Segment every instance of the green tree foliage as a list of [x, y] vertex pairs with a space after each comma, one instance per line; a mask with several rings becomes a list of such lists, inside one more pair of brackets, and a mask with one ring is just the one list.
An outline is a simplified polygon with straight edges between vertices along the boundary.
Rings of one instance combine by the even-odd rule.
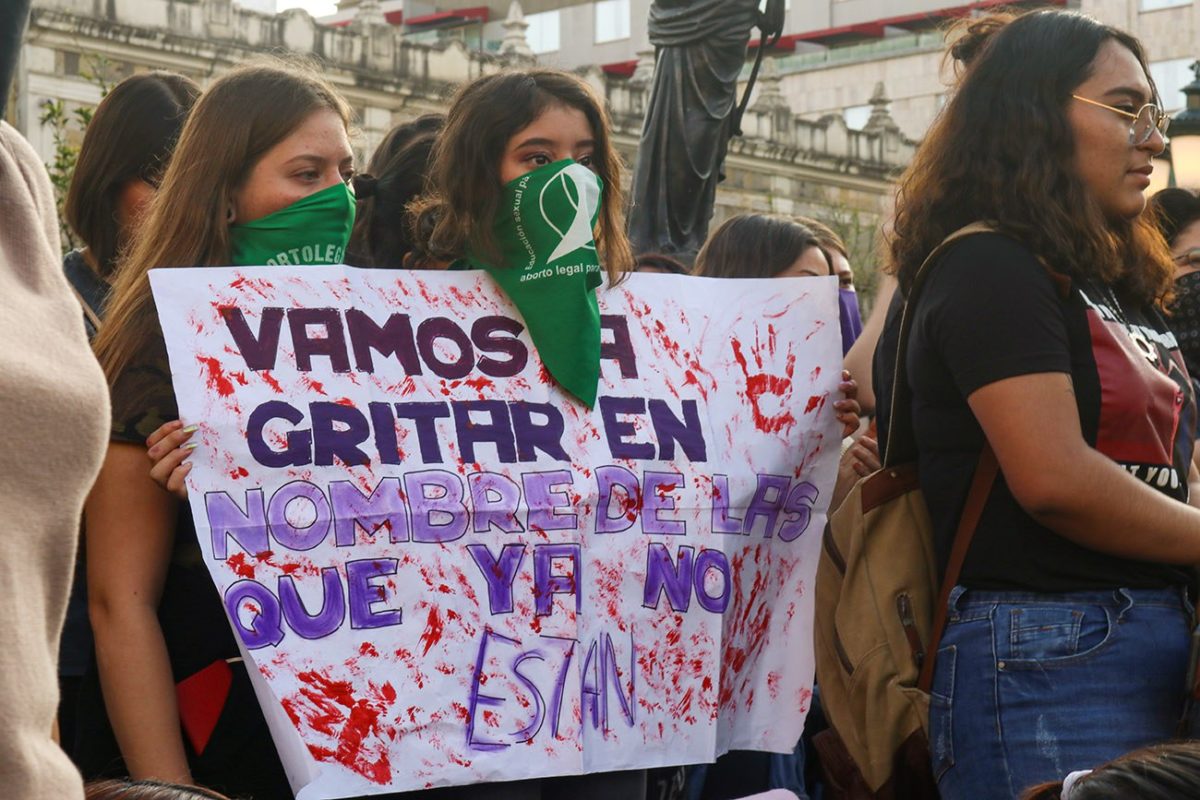
[[818, 218], [835, 231], [843, 240], [846, 245], [862, 312], [865, 318], [873, 304], [880, 278], [881, 253], [880, 230], [877, 217], [842, 206], [829, 206]]

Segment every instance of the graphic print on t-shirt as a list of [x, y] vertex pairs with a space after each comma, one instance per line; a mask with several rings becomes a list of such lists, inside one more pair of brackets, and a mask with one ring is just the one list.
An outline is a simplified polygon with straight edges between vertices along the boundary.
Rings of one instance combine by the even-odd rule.
[[1180, 419], [1186, 407], [1192, 415], [1192, 406], [1184, 403], [1189, 380], [1174, 335], [1165, 329], [1157, 330], [1127, 317], [1113, 299], [1093, 296], [1081, 285], [1080, 292], [1088, 306], [1087, 315], [1093, 353], [1101, 390], [1101, 401], [1095, 448], [1153, 487], [1179, 500], [1186, 500], [1189, 463], [1187, 442], [1178, 441], [1181, 433], [1186, 437], [1193, 428], [1193, 421]]

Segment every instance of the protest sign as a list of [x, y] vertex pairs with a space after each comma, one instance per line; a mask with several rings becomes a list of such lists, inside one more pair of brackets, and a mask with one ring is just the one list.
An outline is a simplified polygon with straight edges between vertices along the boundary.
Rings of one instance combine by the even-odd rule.
[[157, 269], [150, 274], [183, 421], [199, 426], [188, 489], [201, 548], [248, 664], [298, 798], [332, 798], [445, 785], [704, 762], [731, 748], [789, 752], [799, 737], [812, 688], [812, 585], [841, 440], [833, 409], [842, 362], [834, 278], [736, 281], [639, 274], [599, 291], [603, 341], [599, 398], [590, 410], [557, 388], [541, 366], [518, 313], [483, 272], [409, 272], [323, 267]]

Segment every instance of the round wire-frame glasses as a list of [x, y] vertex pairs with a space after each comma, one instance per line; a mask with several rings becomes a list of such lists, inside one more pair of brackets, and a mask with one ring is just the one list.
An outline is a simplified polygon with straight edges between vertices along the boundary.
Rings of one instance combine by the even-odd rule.
[[1165, 140], [1171, 119], [1167, 114], [1154, 103], [1148, 103], [1142, 106], [1136, 114], [1087, 98], [1072, 94], [1073, 98], [1082, 102], [1108, 110], [1133, 120], [1129, 133], [1130, 145], [1137, 146], [1143, 144], [1151, 138], [1154, 131], [1158, 130]]

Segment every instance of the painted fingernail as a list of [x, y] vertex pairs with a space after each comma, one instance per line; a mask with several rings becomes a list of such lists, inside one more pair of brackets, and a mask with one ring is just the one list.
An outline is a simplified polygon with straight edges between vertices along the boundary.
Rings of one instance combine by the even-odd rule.
[[192, 425], [182, 429], [183, 432], [188, 433], [195, 433], [198, 429], [198, 425]]
[[189, 443], [182, 446], [182, 449], [189, 450], [193, 450], [198, 447], [198, 443]]

